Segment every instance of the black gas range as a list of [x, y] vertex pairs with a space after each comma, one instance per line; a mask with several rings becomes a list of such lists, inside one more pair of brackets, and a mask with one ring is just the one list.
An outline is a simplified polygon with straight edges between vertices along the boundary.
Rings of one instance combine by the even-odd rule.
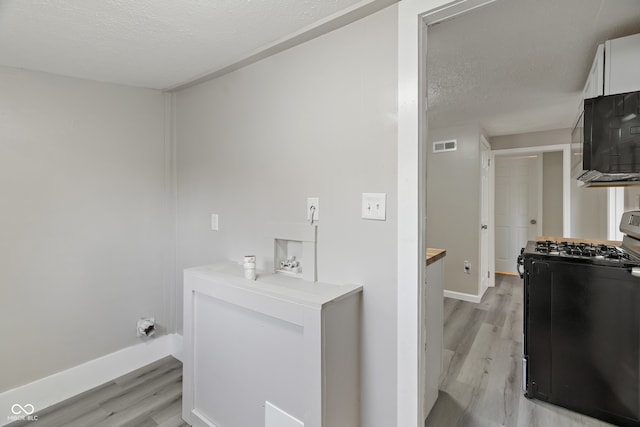
[[526, 397], [542, 400], [619, 425], [628, 426], [640, 426], [640, 210], [624, 213], [619, 230], [626, 234], [621, 245], [574, 241], [530, 241], [522, 250], [517, 264], [523, 267], [524, 291], [523, 389]]

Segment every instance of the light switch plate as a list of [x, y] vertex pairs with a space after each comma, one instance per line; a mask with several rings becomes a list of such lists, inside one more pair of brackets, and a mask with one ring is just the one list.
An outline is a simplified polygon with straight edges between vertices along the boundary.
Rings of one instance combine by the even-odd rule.
[[365, 219], [379, 220], [386, 221], [386, 193], [362, 193], [362, 218]]
[[218, 231], [218, 225], [219, 227], [218, 218], [218, 214], [211, 214], [211, 230], [216, 231]]

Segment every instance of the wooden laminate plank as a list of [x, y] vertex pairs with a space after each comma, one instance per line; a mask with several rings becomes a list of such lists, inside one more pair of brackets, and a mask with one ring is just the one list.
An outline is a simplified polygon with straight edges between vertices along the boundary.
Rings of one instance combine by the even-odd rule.
[[182, 419], [180, 415], [181, 414], [176, 414], [158, 424], [158, 427], [179, 427], [188, 426]]
[[485, 322], [499, 327], [503, 327], [507, 317], [508, 316], [509, 304], [511, 302], [512, 294], [509, 292], [499, 292], [499, 289], [497, 292], [493, 292], [494, 298], [492, 298], [491, 305], [488, 312], [486, 317]]
[[483, 382], [488, 381], [488, 376], [490, 372], [492, 364], [496, 356], [497, 349], [500, 347], [500, 339], [501, 329], [497, 326], [486, 323], [482, 323], [477, 333], [472, 346], [464, 361], [456, 381], [476, 387], [480, 386]]
[[49, 424], [51, 426], [80, 427], [93, 426], [108, 419], [110, 414], [105, 411], [100, 407], [96, 407], [91, 411], [88, 412], [79, 417], [64, 423], [60, 424], [57, 423]]
[[38, 427], [55, 427], [63, 425], [68, 425], [85, 426], [92, 425], [108, 416], [108, 413], [101, 409], [97, 403], [85, 403], [84, 400], [62, 408], [48, 414], [39, 415]]
[[466, 359], [466, 354], [459, 353], [455, 352], [451, 352], [452, 354], [448, 363], [445, 369], [443, 366], [443, 372], [441, 376], [440, 383], [440, 390], [446, 390], [449, 382], [455, 381], [458, 376], [463, 365]]
[[169, 372], [181, 368], [181, 362], [170, 356], [168, 356], [133, 372], [122, 376], [113, 381], [124, 389], [128, 389], [135, 386], [164, 375]]
[[119, 412], [144, 399], [151, 396], [159, 390], [168, 385], [181, 381], [182, 375], [182, 368], [174, 368], [163, 375], [140, 384], [134, 387], [125, 390], [117, 396], [104, 402], [100, 405], [104, 410], [110, 413]]
[[182, 396], [180, 395], [172, 402], [168, 405], [164, 407], [160, 408], [156, 411], [150, 414], [151, 418], [160, 425], [161, 424], [169, 420], [176, 415], [180, 415], [182, 406]]
[[161, 408], [171, 404], [182, 392], [182, 383], [181, 377], [159, 389], [152, 394], [138, 401], [132, 405], [120, 408], [119, 411], [110, 413], [110, 417], [99, 423], [95, 424], [95, 427], [129, 427], [137, 425], [146, 419], [150, 419], [151, 414]]
[[509, 340], [500, 339], [500, 344], [498, 350], [495, 354], [489, 376], [484, 402], [481, 408], [481, 412], [485, 417], [505, 426], [515, 426], [517, 422], [519, 401], [521, 393], [521, 374], [519, 370], [521, 355], [521, 348], [520, 343]]
[[460, 302], [451, 312], [448, 318], [445, 319], [443, 340], [444, 342], [444, 348], [461, 353], [465, 354], [469, 351], [477, 333], [486, 316], [486, 311], [477, 308], [471, 303]]
[[155, 421], [149, 418], [145, 418], [147, 419], [144, 419], [139, 422], [133, 423], [128, 425], [128, 427], [157, 427], [158, 425]]
[[523, 307], [524, 303], [523, 296], [523, 288], [520, 284], [514, 287], [507, 311], [507, 316], [504, 323], [502, 333], [502, 338], [511, 340], [522, 343], [523, 339]]
[[443, 316], [443, 320], [445, 323], [451, 319], [451, 315], [458, 305], [462, 303], [462, 301], [456, 299], [448, 298], [444, 298]]

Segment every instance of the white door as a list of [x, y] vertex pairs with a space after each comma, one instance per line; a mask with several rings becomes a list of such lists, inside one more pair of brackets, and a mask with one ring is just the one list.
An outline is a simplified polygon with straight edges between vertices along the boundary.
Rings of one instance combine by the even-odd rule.
[[489, 178], [490, 156], [490, 146], [484, 137], [481, 137], [480, 144], [481, 174], [481, 178], [480, 199], [481, 203], [480, 210], [480, 254], [479, 285], [480, 283], [479, 295], [483, 295], [489, 284], [489, 233], [488, 229], [489, 219]]
[[537, 235], [541, 235], [541, 217], [539, 217], [539, 199], [541, 195], [539, 192], [542, 155], [527, 155], [515, 157], [495, 157], [495, 254], [496, 272], [516, 274], [516, 260], [521, 248], [525, 246], [528, 240], [535, 240]]

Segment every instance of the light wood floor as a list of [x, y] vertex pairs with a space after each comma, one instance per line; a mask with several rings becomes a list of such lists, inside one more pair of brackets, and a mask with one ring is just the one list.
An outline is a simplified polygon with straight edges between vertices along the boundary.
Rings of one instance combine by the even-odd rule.
[[35, 413], [38, 417], [38, 421], [19, 421], [8, 425], [12, 427], [27, 425], [35, 427], [117, 427], [174, 427], [189, 426], [181, 419], [182, 383], [182, 364], [171, 356], [152, 364], [56, 405]]
[[488, 290], [480, 304], [445, 298], [444, 315], [444, 341], [443, 364], [439, 397], [425, 424], [429, 427], [456, 426], [463, 427], [539, 427], [610, 426], [610, 424], [523, 396], [522, 383], [523, 282], [520, 278], [500, 275], [496, 279], [496, 287]]

